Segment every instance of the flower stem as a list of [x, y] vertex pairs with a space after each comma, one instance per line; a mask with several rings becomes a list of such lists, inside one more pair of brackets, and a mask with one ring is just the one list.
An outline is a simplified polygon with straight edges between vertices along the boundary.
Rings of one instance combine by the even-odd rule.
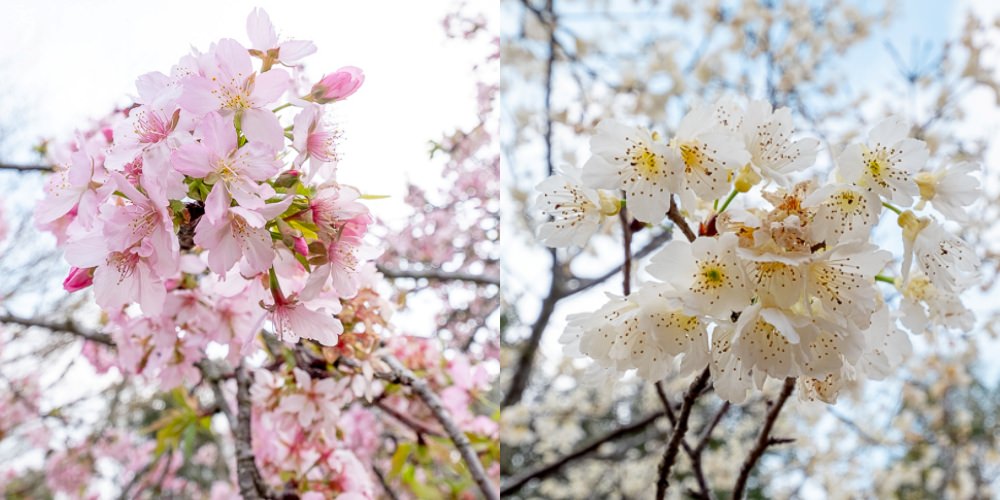
[[278, 113], [277, 112], [292, 105], [293, 104], [289, 102], [284, 104], [283, 104], [273, 109], [272, 108], [272, 112]]
[[884, 207], [894, 212], [898, 215], [902, 214], [902, 210], [899, 208], [893, 205], [888, 202], [883, 201], [882, 204]]
[[733, 200], [740, 192], [740, 191], [734, 189], [725, 200], [721, 207], [718, 211], [719, 214], [725, 211]]

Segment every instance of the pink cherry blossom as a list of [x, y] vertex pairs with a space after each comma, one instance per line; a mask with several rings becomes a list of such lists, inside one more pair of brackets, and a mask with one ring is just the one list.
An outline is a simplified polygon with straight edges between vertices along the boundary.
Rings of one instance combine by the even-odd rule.
[[309, 374], [296, 367], [293, 371], [298, 392], [284, 397], [281, 402], [280, 411], [293, 415], [297, 418], [299, 424], [304, 428], [309, 428], [315, 421], [320, 427], [335, 423], [340, 415], [340, 409], [344, 402], [346, 380], [342, 379], [338, 381], [332, 378], [325, 378], [314, 382]]
[[314, 310], [294, 297], [287, 299], [281, 296], [279, 292], [275, 292], [274, 304], [267, 307], [270, 313], [269, 317], [274, 327], [274, 331], [278, 338], [287, 342], [297, 342], [299, 338], [313, 339], [321, 344], [331, 346], [337, 344], [337, 336], [343, 332], [343, 324], [330, 313], [322, 310], [334, 309], [334, 313], [339, 311], [339, 305], [328, 301], [323, 302], [321, 310]]
[[364, 81], [364, 75], [362, 69], [352, 66], [347, 66], [341, 68], [335, 72], [324, 76], [321, 80], [314, 85], [311, 91], [310, 96], [314, 101], [323, 104], [347, 98], [358, 90]]
[[210, 63], [203, 67], [204, 74], [191, 76], [183, 84], [183, 92], [178, 102], [182, 108], [198, 116], [213, 112], [220, 112], [229, 117], [236, 115], [240, 117], [244, 134], [253, 143], [263, 144], [272, 150], [279, 150], [284, 144], [283, 129], [275, 114], [267, 106], [273, 103], [291, 87], [291, 78], [283, 69], [273, 69], [259, 74], [254, 71], [249, 53], [239, 42], [231, 39], [223, 39], [216, 44], [210, 54]]
[[192, 177], [205, 179], [207, 182], [214, 183], [213, 194], [221, 196], [216, 190], [224, 189], [242, 206], [250, 208], [258, 208], [264, 205], [264, 200], [274, 195], [273, 189], [266, 185], [259, 185], [256, 181], [262, 181], [276, 174], [281, 165], [269, 151], [249, 144], [238, 149], [237, 134], [231, 121], [216, 112], [206, 115], [196, 130], [196, 135], [201, 141], [185, 144], [173, 152], [171, 160], [177, 170]]
[[168, 278], [177, 272], [179, 264], [179, 245], [172, 219], [166, 200], [154, 200], [141, 193], [119, 173], [113, 172], [111, 176], [115, 186], [131, 202], [120, 206], [106, 205], [102, 207], [103, 233], [108, 250], [122, 252], [137, 246], [136, 254], [149, 259], [159, 277]]
[[262, 8], [255, 8], [249, 15], [247, 19], [247, 31], [253, 49], [269, 56], [273, 51], [277, 60], [282, 64], [290, 66], [295, 64], [303, 58], [316, 52], [317, 48], [313, 42], [302, 40], [289, 40], [279, 43], [276, 31], [267, 13]]
[[242, 207], [230, 207], [227, 194], [219, 189], [213, 189], [207, 200], [205, 213], [197, 227], [194, 242], [208, 251], [208, 265], [211, 270], [224, 275], [235, 263], [244, 257], [248, 269], [254, 274], [262, 273], [271, 267], [275, 255], [270, 232], [265, 228], [265, 224], [285, 211], [292, 202], [290, 197], [278, 203], [267, 204], [257, 209]]
[[292, 164], [299, 168], [308, 158], [309, 162], [309, 172], [306, 179], [311, 181], [318, 173], [325, 177], [332, 177], [335, 173], [336, 164], [340, 160], [337, 151], [337, 144], [342, 134], [338, 129], [322, 124], [322, 106], [314, 103], [305, 103], [301, 112], [295, 117], [293, 127], [293, 146], [299, 153]]

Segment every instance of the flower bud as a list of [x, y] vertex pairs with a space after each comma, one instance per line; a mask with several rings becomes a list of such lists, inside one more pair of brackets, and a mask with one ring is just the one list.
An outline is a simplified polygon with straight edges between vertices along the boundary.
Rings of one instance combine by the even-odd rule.
[[73, 266], [63, 283], [63, 288], [69, 292], [74, 292], [85, 288], [93, 284], [92, 269], [81, 269]]
[[755, 185], [761, 182], [762, 178], [748, 163], [738, 172], [734, 186], [736, 191], [744, 193], [749, 191]]
[[360, 87], [364, 80], [364, 75], [361, 69], [351, 66], [347, 66], [342, 68], [331, 74], [326, 75], [317, 83], [313, 87], [310, 93], [311, 100], [323, 104], [339, 100], [343, 100], [351, 95]]
[[294, 245], [294, 250], [301, 255], [305, 256], [309, 256], [309, 249], [306, 242], [305, 238], [301, 237], [293, 237]]
[[287, 188], [292, 186], [298, 181], [301, 176], [301, 172], [293, 169], [285, 172], [279, 175], [274, 184], [276, 188], [277, 187]]
[[598, 193], [600, 202], [601, 214], [605, 216], [611, 216], [619, 214], [622, 204], [621, 200], [604, 190], [598, 190]]

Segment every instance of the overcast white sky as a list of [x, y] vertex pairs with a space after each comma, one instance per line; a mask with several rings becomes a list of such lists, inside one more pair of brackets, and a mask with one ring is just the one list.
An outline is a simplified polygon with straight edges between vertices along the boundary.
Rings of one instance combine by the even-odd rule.
[[[482, 53], [458, 40], [446, 40], [441, 21], [458, 0], [305, 2], [172, 0], [164, 2], [45, 0], [4, 0], [5, 26], [0, 32], [0, 99], [8, 109], [12, 104], [27, 111], [17, 137], [25, 143], [14, 160], [26, 161], [30, 143], [44, 137], [67, 138], [74, 129], [129, 101], [126, 96], [134, 91], [134, 79], [149, 71], [166, 71], [193, 46], [205, 50], [210, 42], [229, 36], [249, 45], [244, 20], [254, 6], [266, 9], [281, 36], [313, 40], [320, 50], [307, 60], [307, 72], [315, 79], [346, 64], [362, 67], [367, 81], [359, 92], [333, 109], [345, 132], [339, 178], [370, 193], [402, 195], [405, 178], [435, 179], [428, 157], [428, 141], [474, 117], [475, 95], [471, 67]], [[488, 16], [498, 14], [496, 0], [473, 0]], [[389, 212], [399, 205], [393, 200], [381, 202]]]

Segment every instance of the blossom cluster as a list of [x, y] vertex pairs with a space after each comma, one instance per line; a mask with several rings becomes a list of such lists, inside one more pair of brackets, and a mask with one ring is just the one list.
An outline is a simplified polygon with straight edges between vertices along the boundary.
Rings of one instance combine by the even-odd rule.
[[[678, 365], [682, 374], [710, 368], [716, 393], [734, 403], [742, 402], [768, 379], [798, 378], [801, 397], [834, 402], [845, 379], [886, 377], [913, 347], [900, 325], [915, 334], [932, 327], [970, 329], [972, 314], [961, 304], [960, 293], [974, 283], [979, 259], [968, 245], [944, 226], [947, 220], [962, 222], [978, 194], [977, 164], [959, 163], [928, 170], [929, 150], [924, 142], [908, 136], [910, 127], [896, 117], [878, 123], [863, 142], [849, 145], [835, 158], [835, 167], [825, 182], [804, 172], [815, 164], [820, 141], [796, 135], [789, 108], [773, 109], [769, 102], [726, 99], [693, 108], [680, 122], [672, 138], [610, 120], [601, 121], [591, 142], [592, 156], [580, 170], [568, 168], [540, 183], [537, 205], [548, 219], [539, 226], [538, 239], [550, 246], [584, 245], [608, 218], [625, 210], [638, 221], [654, 226], [667, 219], [686, 229], [688, 217], [699, 222], [691, 241], [673, 240], [652, 256], [646, 270], [651, 279], [627, 296], [612, 296], [598, 311], [571, 315], [562, 340], [571, 354], [588, 356], [603, 368], [619, 371], [635, 370], [648, 380], [659, 381]], [[899, 256], [875, 243], [874, 229], [882, 218], [895, 219], [903, 253]]]
[[63, 286], [71, 292], [92, 286], [96, 302], [107, 313], [123, 364], [139, 372], [159, 372], [167, 388], [187, 379], [200, 352], [210, 340], [227, 346], [234, 361], [247, 350], [266, 318], [279, 338], [290, 343], [304, 337], [332, 347], [344, 329], [337, 317], [343, 302], [357, 295], [366, 279], [363, 275], [376, 252], [363, 241], [372, 220], [359, 189], [336, 182], [339, 133], [327, 104], [348, 98], [363, 83], [363, 72], [350, 66], [325, 76], [309, 88], [302, 88], [302, 60], [317, 50], [311, 41], [279, 39], [266, 13], [257, 8], [248, 17], [249, 48], [234, 39], [220, 39], [203, 52], [196, 50], [181, 59], [168, 73], [154, 72], [138, 77], [135, 103], [105, 119], [98, 129], [67, 144], [49, 145], [46, 152], [56, 167], [36, 212], [37, 224], [55, 235], [72, 269]]

